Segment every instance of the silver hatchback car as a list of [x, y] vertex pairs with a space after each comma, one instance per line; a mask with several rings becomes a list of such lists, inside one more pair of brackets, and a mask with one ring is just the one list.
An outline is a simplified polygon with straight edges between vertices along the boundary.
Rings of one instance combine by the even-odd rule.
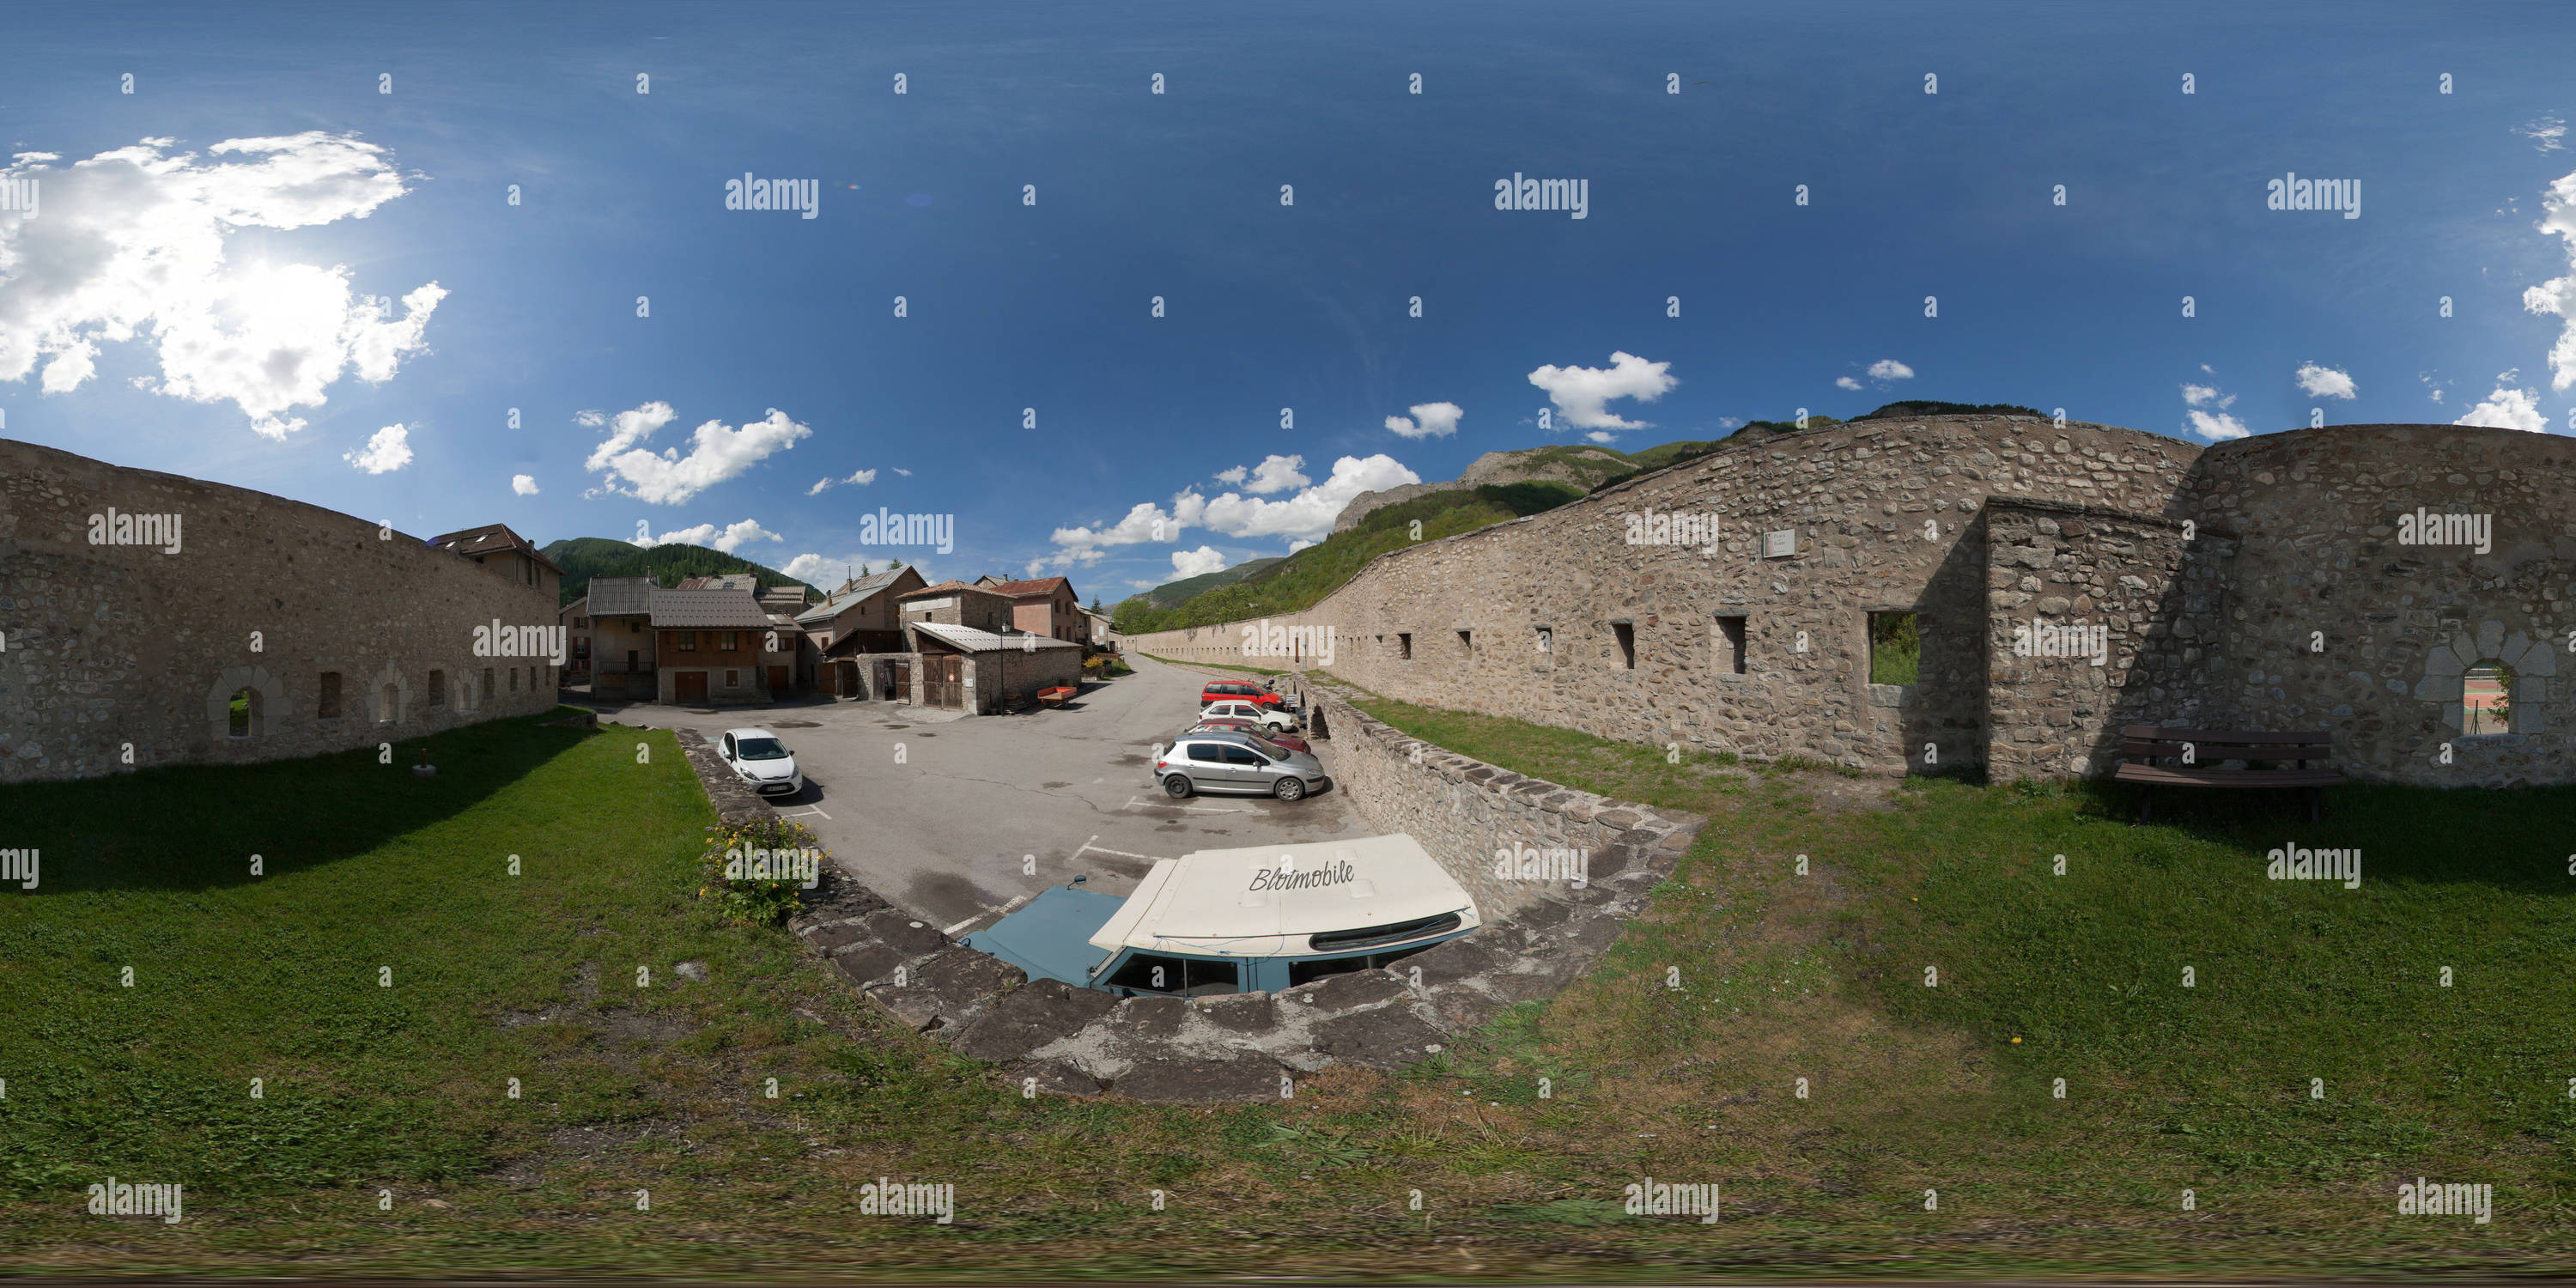
[[1318, 760], [1310, 754], [1292, 751], [1245, 734], [1209, 732], [1182, 734], [1172, 746], [1156, 748], [1152, 773], [1168, 797], [1185, 798], [1196, 792], [1269, 795], [1284, 801], [1295, 801], [1330, 783]]

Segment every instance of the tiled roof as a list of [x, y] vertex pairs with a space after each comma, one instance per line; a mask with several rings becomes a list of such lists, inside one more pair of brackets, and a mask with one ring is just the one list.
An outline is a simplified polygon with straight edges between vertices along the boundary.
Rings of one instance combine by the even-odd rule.
[[765, 629], [772, 623], [748, 591], [711, 589], [679, 590], [655, 590], [651, 597], [651, 622], [656, 629]]
[[431, 538], [430, 544], [469, 557], [477, 557], [514, 549], [560, 574], [562, 570], [535, 546], [503, 524], [492, 525], [445, 534]]
[[900, 600], [943, 594], [953, 594], [959, 592], [969, 592], [990, 595], [998, 593], [988, 588], [980, 587], [954, 579], [897, 596]]
[[904, 568], [887, 570], [856, 579], [815, 606], [798, 614], [799, 622], [825, 620], [834, 617], [894, 584], [912, 569]]
[[912, 629], [922, 632], [969, 652], [1015, 651], [1049, 649], [1082, 648], [1078, 643], [1022, 633], [1002, 635], [974, 628], [934, 623], [912, 623]]
[[590, 615], [594, 617], [647, 615], [651, 612], [651, 597], [655, 589], [655, 581], [650, 577], [593, 577], [587, 585], [587, 597], [591, 602]]
[[1044, 579], [1001, 582], [991, 587], [992, 592], [1018, 599], [1053, 595], [1056, 589], [1061, 586], [1070, 592], [1069, 580], [1061, 575]]

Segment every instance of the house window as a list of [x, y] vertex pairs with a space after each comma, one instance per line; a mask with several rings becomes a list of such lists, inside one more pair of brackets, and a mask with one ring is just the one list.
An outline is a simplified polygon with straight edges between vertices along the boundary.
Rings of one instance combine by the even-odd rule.
[[732, 652], [739, 650], [739, 638], [738, 633], [729, 631], [721, 633], [717, 645], [718, 651]]
[[696, 652], [696, 636], [694, 632], [683, 631], [674, 633], [673, 638], [674, 650], [678, 652]]
[[1870, 684], [1909, 685], [1916, 683], [1919, 672], [1920, 643], [1917, 616], [1914, 612], [1876, 612], [1868, 614], [1870, 650]]
[[432, 709], [445, 707], [446, 703], [445, 677], [443, 671], [431, 670], [428, 677], [427, 702]]
[[1535, 628], [1535, 644], [1537, 652], [1543, 654], [1552, 653], [1552, 628], [1547, 626], [1539, 626]]
[[1411, 633], [1397, 633], [1398, 648], [1398, 656], [1400, 660], [1410, 660], [1412, 656], [1412, 650]]
[[724, 685], [728, 688], [735, 688], [740, 686], [740, 672], [736, 670], [726, 670], [724, 674]]
[[2503, 734], [2513, 731], [2512, 689], [2516, 675], [2512, 668], [2499, 662], [2489, 661], [2472, 666], [2464, 673], [2460, 729], [2463, 735]]
[[588, 619], [577, 615], [574, 620], [574, 625], [576, 629], [587, 629], [589, 625]]
[[228, 725], [228, 733], [231, 738], [246, 739], [253, 736], [259, 695], [256, 690], [246, 687], [234, 692], [230, 697]]
[[1713, 665], [1719, 673], [1741, 675], [1746, 673], [1746, 617], [1719, 615], [1714, 618], [1712, 629]]
[[327, 672], [320, 675], [320, 689], [317, 705], [317, 719], [341, 719], [341, 674]]

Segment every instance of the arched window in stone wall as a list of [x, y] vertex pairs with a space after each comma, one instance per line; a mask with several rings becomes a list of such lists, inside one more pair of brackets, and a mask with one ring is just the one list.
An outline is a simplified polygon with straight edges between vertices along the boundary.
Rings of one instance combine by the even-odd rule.
[[382, 686], [379, 696], [378, 723], [383, 724], [394, 724], [399, 716], [401, 705], [400, 689], [396, 683], [388, 682]]
[[228, 700], [228, 736], [237, 739], [248, 739], [257, 735], [259, 728], [259, 694], [255, 688], [244, 687], [233, 691]]
[[2464, 736], [2503, 734], [2515, 731], [2512, 702], [2515, 674], [2511, 667], [2499, 661], [2485, 660], [2468, 667], [2462, 677], [2460, 729]]

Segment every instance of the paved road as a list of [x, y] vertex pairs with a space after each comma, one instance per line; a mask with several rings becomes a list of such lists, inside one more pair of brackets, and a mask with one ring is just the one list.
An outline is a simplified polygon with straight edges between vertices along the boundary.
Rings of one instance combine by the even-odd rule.
[[1199, 796], [1172, 802], [1147, 777], [1149, 748], [1187, 727], [1205, 674], [1130, 655], [1134, 675], [1092, 684], [1066, 707], [1018, 716], [969, 717], [901, 704], [816, 701], [708, 711], [656, 705], [601, 705], [603, 721], [659, 728], [695, 728], [712, 739], [728, 727], [767, 727], [784, 739], [810, 782], [805, 792], [773, 803], [815, 830], [843, 868], [891, 901], [940, 928], [958, 934], [1045, 888], [1087, 873], [1089, 888], [1125, 895], [1158, 859], [1196, 850], [1369, 834], [1341, 792], [1331, 789], [1294, 803], [1251, 797]]

